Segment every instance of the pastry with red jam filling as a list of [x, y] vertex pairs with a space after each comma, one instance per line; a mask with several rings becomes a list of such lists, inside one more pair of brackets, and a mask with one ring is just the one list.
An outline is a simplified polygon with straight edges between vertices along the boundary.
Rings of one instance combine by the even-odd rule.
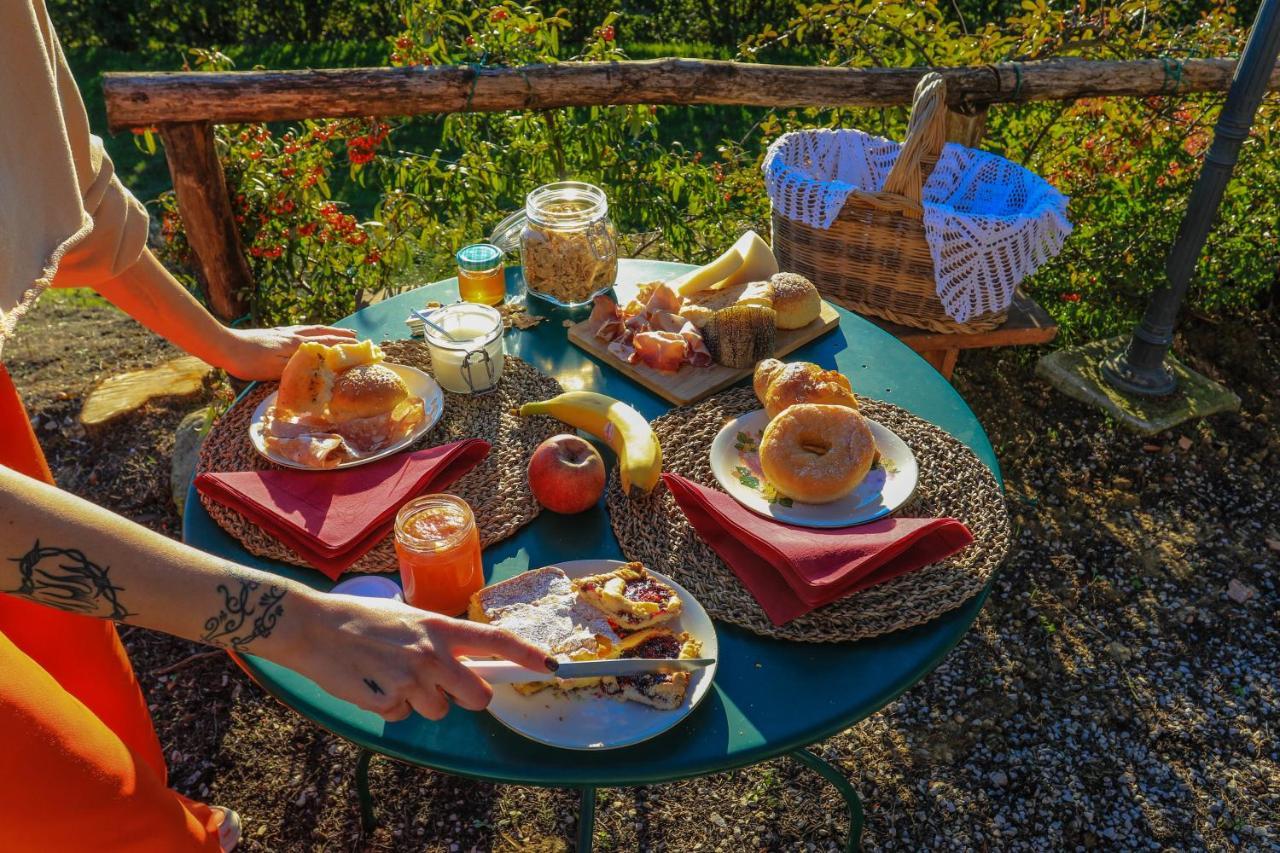
[[574, 586], [581, 598], [604, 613], [624, 631], [635, 631], [660, 624], [678, 616], [682, 608], [681, 600], [671, 587], [654, 577], [638, 562], [630, 562], [608, 573], [585, 577], [574, 581]]
[[[663, 673], [654, 672], [631, 676], [607, 676], [601, 679], [601, 692], [614, 698], [642, 703], [661, 710], [675, 710], [683, 703], [691, 678], [689, 672]], [[701, 652], [701, 643], [686, 633], [677, 634], [664, 627], [642, 629], [624, 638], [617, 647], [621, 658], [668, 659], [690, 659], [698, 657]]]

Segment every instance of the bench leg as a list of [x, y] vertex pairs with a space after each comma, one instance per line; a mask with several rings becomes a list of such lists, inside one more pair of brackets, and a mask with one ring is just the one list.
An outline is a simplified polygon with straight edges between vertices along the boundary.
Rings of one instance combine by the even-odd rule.
[[369, 765], [373, 755], [372, 751], [365, 749], [361, 749], [357, 759], [355, 774], [356, 786], [361, 813], [362, 827], [365, 833], [372, 832], [376, 827], [376, 816], [374, 811], [368, 776]]
[[805, 749], [801, 749], [790, 753], [790, 757], [820, 774], [838, 790], [846, 802], [850, 819], [850, 831], [847, 839], [846, 850], [850, 853], [856, 853], [861, 850], [861, 837], [863, 829], [864, 817], [861, 801], [856, 791], [843, 774], [829, 763]]
[[959, 349], [940, 349], [919, 352], [920, 356], [930, 363], [946, 379], [950, 381], [958, 357]]
[[596, 801], [596, 788], [588, 786], [581, 789], [580, 811], [578, 831], [577, 853], [591, 853], [593, 846], [593, 842]]

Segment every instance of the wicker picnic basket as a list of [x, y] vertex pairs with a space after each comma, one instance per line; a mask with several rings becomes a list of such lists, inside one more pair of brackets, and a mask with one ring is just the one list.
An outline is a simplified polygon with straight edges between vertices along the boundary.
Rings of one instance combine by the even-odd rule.
[[[1070, 227], [1065, 218], [1066, 199], [1035, 176], [999, 157], [963, 148], [964, 156], [1000, 162], [999, 170], [986, 165], [985, 176], [1015, 174], [1016, 180], [1040, 183], [1032, 192], [1017, 187], [1017, 198], [999, 197], [1000, 213], [1014, 229], [1029, 221], [1009, 204], [1034, 203], [1038, 209], [1025, 211], [1029, 217], [1046, 217], [1048, 224], [1017, 240], [1024, 258], [998, 247], [956, 247], [953, 227], [944, 257], [948, 283], [960, 276], [968, 277], [965, 293], [942, 302], [934, 254], [926, 235], [924, 188], [944, 149], [947, 128], [946, 81], [939, 74], [928, 73], [916, 88], [906, 140], [901, 146], [854, 130], [808, 130], [788, 134], [773, 145], [765, 165], [772, 203], [773, 249], [781, 268], [810, 277], [824, 297], [858, 313], [876, 316], [899, 324], [941, 332], [980, 332], [1003, 325], [1018, 280], [1057, 251]], [[814, 220], [840, 191], [849, 193], [826, 229], [800, 220]], [[846, 152], [838, 135], [856, 136], [863, 163], [836, 162]], [[977, 192], [1000, 197], [1003, 188], [978, 187]], [[887, 175], [877, 190], [873, 176], [889, 165]], [[985, 225], [991, 218], [980, 207]], [[983, 279], [979, 288], [972, 285], [975, 278]]]

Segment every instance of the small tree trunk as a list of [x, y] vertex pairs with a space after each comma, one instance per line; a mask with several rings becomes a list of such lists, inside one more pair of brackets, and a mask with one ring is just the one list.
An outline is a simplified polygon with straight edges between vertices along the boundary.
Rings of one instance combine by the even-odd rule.
[[168, 164], [187, 238], [196, 256], [205, 290], [205, 297], [213, 313], [224, 320], [233, 320], [247, 312], [253, 280], [231, 206], [223, 170], [216, 154], [212, 125], [206, 121], [160, 125]]

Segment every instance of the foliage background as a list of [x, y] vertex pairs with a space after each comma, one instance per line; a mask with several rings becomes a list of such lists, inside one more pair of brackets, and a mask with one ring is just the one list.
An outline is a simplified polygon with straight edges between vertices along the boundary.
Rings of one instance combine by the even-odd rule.
[[[769, 141], [798, 126], [847, 126], [900, 138], [907, 110], [758, 110], [742, 108], [608, 108], [407, 119], [383, 128], [367, 122], [308, 122], [295, 127], [221, 128], [225, 162], [259, 286], [253, 305], [258, 322], [335, 318], [383, 292], [451, 274], [451, 250], [482, 237], [537, 184], [567, 175], [605, 186], [630, 251], [696, 262], [709, 258], [746, 226], [768, 231], [768, 206], [758, 167]], [[305, 3], [288, 0], [209, 0], [176, 10], [155, 0], [129, 0], [105, 16], [92, 2], [50, 0], [95, 120], [103, 121], [94, 73], [117, 68], [222, 68], [523, 62], [685, 55], [850, 66], [960, 65], [1066, 56], [1097, 58], [1168, 57], [1172, 70], [1183, 56], [1238, 56], [1253, 9], [1224, 2], [1163, 3], [1146, 0], [1049, 4], [1045, 0], [815, 3], [688, 0], [623, 4], [584, 0], [566, 6], [479, 5], [449, 0]], [[1167, 97], [993, 106], [983, 146], [1041, 173], [1070, 196], [1076, 230], [1062, 255], [1026, 285], [1063, 323], [1065, 340], [1117, 331], [1133, 321], [1151, 287], [1163, 279], [1163, 264], [1223, 98], [1172, 93]], [[1277, 302], [1280, 175], [1270, 151], [1280, 124], [1277, 99], [1270, 96], [1246, 145], [1194, 286], [1191, 309], [1209, 315], [1233, 315]], [[113, 153], [141, 196], [158, 195], [169, 259], [181, 267], [186, 249], [160, 159], [146, 137], [113, 140]]]

